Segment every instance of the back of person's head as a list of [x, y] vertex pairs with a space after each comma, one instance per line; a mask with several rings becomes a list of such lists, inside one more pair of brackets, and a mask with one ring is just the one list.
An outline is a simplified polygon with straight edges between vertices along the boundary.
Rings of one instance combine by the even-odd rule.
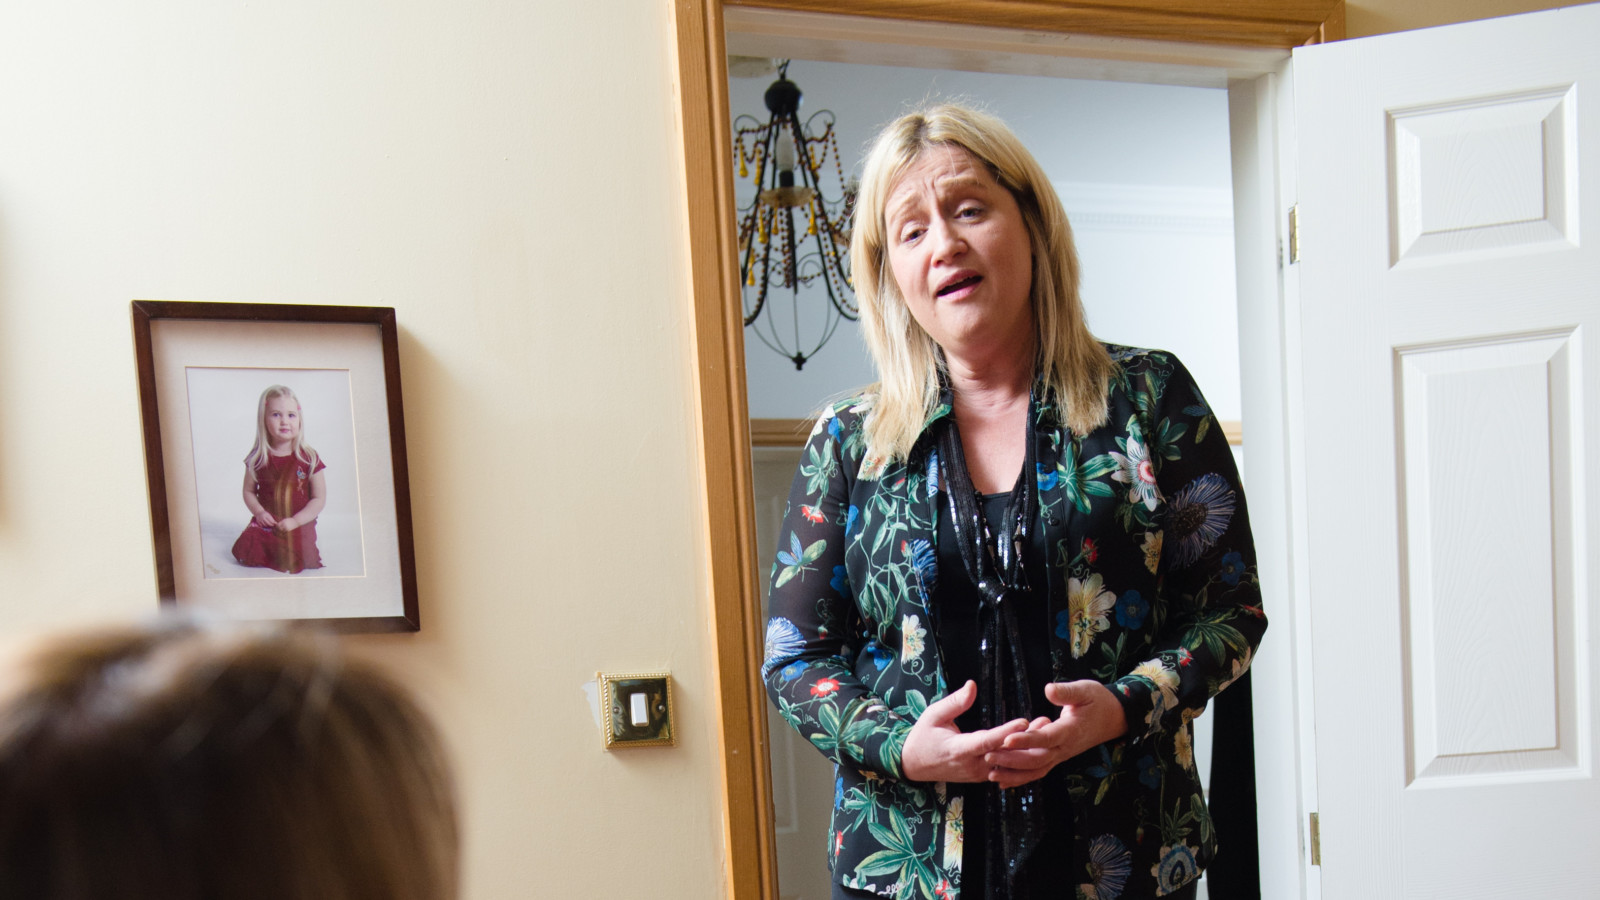
[[0, 699], [0, 897], [34, 900], [248, 900], [274, 898], [301, 900], [449, 900], [457, 895], [458, 837], [451, 780], [436, 731], [403, 691], [372, 668], [345, 657], [335, 637], [306, 631], [168, 621], [147, 627], [85, 633], [54, 640], [25, 662], [19, 684]]

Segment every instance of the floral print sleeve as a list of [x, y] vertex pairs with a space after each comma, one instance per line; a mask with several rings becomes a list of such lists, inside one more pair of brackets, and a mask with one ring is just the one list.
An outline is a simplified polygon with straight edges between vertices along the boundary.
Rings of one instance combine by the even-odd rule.
[[901, 778], [900, 753], [913, 720], [892, 710], [857, 673], [862, 666], [888, 661], [891, 654], [872, 639], [880, 624], [865, 621], [853, 598], [846, 566], [846, 544], [860, 532], [859, 512], [850, 502], [850, 490], [863, 468], [858, 405], [846, 402], [823, 414], [805, 446], [779, 536], [777, 557], [773, 567], [762, 674], [769, 694], [780, 715], [836, 764], [896, 779]]
[[1175, 732], [1203, 710], [1209, 699], [1245, 672], [1265, 629], [1254, 550], [1239, 476], [1227, 440], [1188, 371], [1172, 356], [1155, 352], [1125, 364], [1122, 376], [1138, 410], [1128, 429], [1147, 468], [1142, 478], [1130, 468], [1120, 480], [1151, 495], [1143, 505], [1156, 509], [1145, 542], [1147, 563], [1156, 571], [1159, 601], [1151, 606], [1155, 636], [1146, 658], [1112, 685], [1125, 706], [1130, 741]]

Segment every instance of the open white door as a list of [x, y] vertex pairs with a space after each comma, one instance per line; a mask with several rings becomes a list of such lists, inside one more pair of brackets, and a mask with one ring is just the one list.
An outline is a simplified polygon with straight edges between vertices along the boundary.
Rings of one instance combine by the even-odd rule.
[[1592, 858], [1600, 825], [1600, 785], [1593, 768], [1597, 732], [1596, 601], [1589, 573], [1600, 573], [1600, 533], [1587, 527], [1600, 499], [1600, 212], [1600, 6], [1587, 6], [1308, 48], [1294, 54], [1298, 147], [1305, 498], [1309, 572], [1323, 896], [1330, 899], [1596, 897]]

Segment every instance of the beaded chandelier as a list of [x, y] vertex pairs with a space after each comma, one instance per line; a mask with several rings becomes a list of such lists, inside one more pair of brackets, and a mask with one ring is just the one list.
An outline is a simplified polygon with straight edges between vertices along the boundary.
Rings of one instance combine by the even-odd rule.
[[[739, 115], [733, 125], [739, 178], [752, 179], [755, 196], [738, 210], [744, 323], [767, 347], [792, 361], [798, 371], [833, 335], [841, 320], [858, 318], [849, 266], [849, 236], [856, 195], [855, 184], [844, 179], [831, 111], [819, 110], [802, 124], [798, 114], [802, 93], [786, 76], [789, 61], [785, 61], [763, 97], [771, 118], [764, 124], [750, 115]], [[830, 157], [839, 192], [833, 200], [822, 192], [821, 177]]]

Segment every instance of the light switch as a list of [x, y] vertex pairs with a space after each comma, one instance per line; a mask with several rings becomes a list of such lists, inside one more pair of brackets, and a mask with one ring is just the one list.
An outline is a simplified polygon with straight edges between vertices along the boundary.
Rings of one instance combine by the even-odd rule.
[[605, 749], [625, 747], [668, 746], [675, 744], [671, 704], [671, 681], [668, 673], [617, 674], [597, 673], [600, 690]]

